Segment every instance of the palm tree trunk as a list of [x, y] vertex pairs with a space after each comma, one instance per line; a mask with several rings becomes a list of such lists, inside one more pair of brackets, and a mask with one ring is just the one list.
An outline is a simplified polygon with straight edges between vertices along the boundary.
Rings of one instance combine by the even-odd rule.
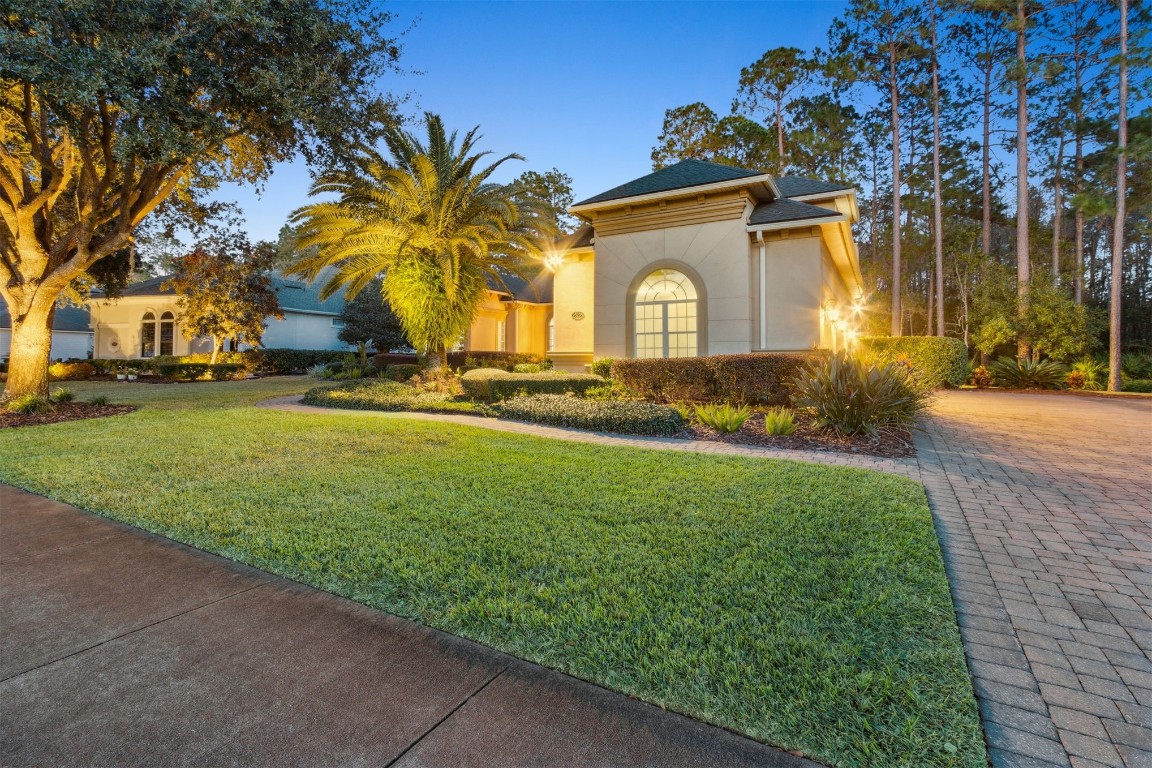
[[1124, 233], [1126, 218], [1126, 170], [1128, 82], [1127, 69], [1128, 43], [1128, 0], [1120, 0], [1120, 33], [1118, 141], [1116, 214], [1113, 234], [1111, 267], [1109, 353], [1109, 377], [1108, 390], [1115, 392], [1121, 390], [1121, 333]]

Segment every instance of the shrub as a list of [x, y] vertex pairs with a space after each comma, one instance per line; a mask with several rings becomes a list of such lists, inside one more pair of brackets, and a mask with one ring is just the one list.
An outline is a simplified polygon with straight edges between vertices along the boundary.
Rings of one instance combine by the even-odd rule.
[[992, 377], [986, 366], [980, 365], [973, 370], [971, 379], [974, 386], [979, 389], [983, 389], [989, 387], [992, 382]]
[[448, 366], [454, 369], [465, 367], [479, 368], [477, 367], [498, 368], [511, 373], [516, 364], [538, 364], [551, 368], [550, 363], [543, 357], [533, 354], [490, 351], [454, 351], [448, 353]]
[[616, 360], [611, 365], [612, 378], [640, 398], [659, 402], [730, 403], [757, 405], [780, 405], [788, 403], [788, 385], [815, 356], [808, 354], [759, 353], [685, 358]]
[[1076, 390], [1085, 390], [1086, 379], [1083, 373], [1079, 371], [1073, 370], [1066, 375], [1066, 384], [1069, 389]]
[[859, 350], [872, 361], [879, 364], [896, 362], [905, 364], [912, 368], [925, 383], [932, 388], [959, 386], [965, 382], [968, 366], [967, 348], [960, 339], [946, 337], [863, 337], [859, 339]]
[[1144, 353], [1128, 353], [1121, 356], [1121, 369], [1122, 373], [1132, 379], [1142, 380], [1145, 379], [1152, 379], [1152, 354]]
[[695, 416], [703, 424], [721, 433], [733, 433], [739, 431], [751, 414], [749, 407], [744, 405], [738, 407], [725, 403], [697, 406], [695, 410]]
[[476, 399], [488, 401], [503, 399], [522, 393], [527, 395], [542, 394], [582, 394], [592, 387], [602, 386], [605, 382], [601, 377], [587, 374], [535, 373], [508, 373], [498, 369], [484, 368], [469, 371], [462, 376], [461, 380], [465, 393]]
[[1022, 359], [1003, 357], [992, 364], [991, 372], [996, 383], [1002, 387], [1018, 389], [1039, 389], [1044, 390], [1059, 389], [1064, 386], [1068, 372], [1065, 366], [1053, 360], [1044, 360], [1036, 362], [1028, 358]]
[[42, 414], [49, 413], [53, 410], [51, 402], [47, 398], [35, 393], [27, 393], [27, 394], [14, 398], [5, 405], [6, 409], [13, 413], [27, 415]]
[[1152, 379], [1133, 379], [1123, 382], [1122, 391], [1126, 392], [1141, 393], [1152, 393]]
[[342, 363], [348, 352], [337, 350], [303, 350], [274, 348], [270, 349], [251, 350], [240, 354], [245, 356], [250, 370], [277, 375], [281, 375], [304, 372], [313, 365], [321, 364]]
[[[1068, 383], [1071, 388], [1098, 391], [1106, 388], [1108, 374], [1108, 367], [1106, 363], [1089, 360], [1083, 360], [1073, 364], [1072, 370], [1068, 375]], [[1084, 382], [1078, 387], [1072, 386], [1073, 374], [1079, 374], [1076, 378]]]
[[797, 428], [795, 421], [796, 414], [793, 410], [786, 408], [772, 408], [764, 413], [765, 430], [768, 435], [777, 436], [785, 436], [793, 434]]
[[55, 381], [68, 380], [81, 380], [89, 378], [96, 374], [96, 368], [91, 364], [87, 362], [59, 362], [51, 365], [48, 370], [50, 379]]
[[521, 363], [513, 366], [513, 373], [539, 373], [544, 370], [543, 366], [541, 364], [533, 363]]
[[611, 365], [615, 362], [613, 358], [603, 358], [594, 361], [591, 365], [590, 370], [592, 374], [600, 376], [607, 379], [611, 377]]
[[873, 434], [884, 427], [911, 427], [928, 406], [929, 396], [926, 385], [914, 378], [906, 368], [897, 363], [877, 364], [840, 354], [812, 366], [797, 381], [794, 388], [794, 402], [797, 407], [815, 417], [818, 426], [830, 429], [840, 436]]
[[328, 370], [328, 366], [324, 364], [316, 364], [309, 367], [306, 372], [309, 375], [315, 377], [323, 377]]
[[414, 353], [409, 354], [399, 353], [380, 353], [372, 356], [372, 362], [378, 370], [384, 370], [391, 365], [419, 365], [419, 361], [418, 356]]
[[104, 395], [96, 395], [91, 397], [86, 401], [89, 405], [100, 406], [106, 406], [110, 404], [110, 401], [108, 397]]
[[399, 382], [409, 380], [421, 372], [421, 367], [417, 364], [390, 364], [384, 370], [384, 376], [391, 380]]
[[208, 363], [190, 362], [182, 362], [180, 363], [166, 363], [155, 366], [156, 372], [161, 376], [167, 379], [185, 381], [197, 380], [207, 376], [214, 380], [225, 380], [233, 377], [244, 367], [240, 363], [220, 363], [213, 365]]
[[501, 416], [516, 420], [599, 431], [620, 432], [647, 435], [670, 435], [679, 432], [683, 426], [683, 419], [676, 409], [668, 406], [634, 401], [598, 401], [556, 394], [543, 394], [512, 398], [503, 402], [498, 408]]
[[451, 395], [439, 392], [422, 392], [411, 386], [391, 381], [376, 380], [360, 382], [334, 387], [319, 387], [311, 389], [305, 394], [303, 402], [313, 405], [361, 410], [455, 412], [492, 414], [487, 407], [468, 401], [455, 400]]
[[70, 391], [61, 387], [59, 387], [52, 392], [50, 399], [57, 403], [71, 403], [75, 398], [74, 394]]

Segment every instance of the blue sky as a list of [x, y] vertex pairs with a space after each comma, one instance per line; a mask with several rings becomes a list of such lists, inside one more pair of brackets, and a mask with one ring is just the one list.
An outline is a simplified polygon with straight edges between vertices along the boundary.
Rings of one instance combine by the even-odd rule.
[[[831, 0], [735, 2], [420, 2], [397, 0], [387, 5], [398, 15], [397, 30], [413, 25], [403, 39], [402, 67], [420, 73], [395, 76], [381, 83], [386, 90], [413, 95], [404, 112], [414, 115], [425, 109], [441, 114], [449, 126], [466, 130], [480, 124], [484, 147], [500, 154], [519, 152], [527, 162], [509, 164], [502, 182], [528, 169], [543, 171], [556, 167], [572, 176], [577, 200], [650, 172], [650, 155], [666, 109], [701, 100], [720, 113], [726, 113], [736, 89], [740, 69], [774, 46], [790, 45], [806, 49], [825, 44], [827, 28], [847, 3]], [[226, 187], [217, 196], [241, 205], [251, 237], [274, 240], [290, 211], [307, 202], [308, 172], [302, 162], [280, 165], [259, 196], [252, 188]]]

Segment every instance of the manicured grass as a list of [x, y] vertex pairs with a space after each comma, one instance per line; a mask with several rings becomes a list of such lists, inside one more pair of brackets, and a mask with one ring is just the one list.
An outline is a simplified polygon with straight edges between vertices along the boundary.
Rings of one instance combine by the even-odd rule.
[[79, 398], [107, 390], [116, 401], [140, 403], [141, 411], [108, 419], [0, 432], [0, 479], [442, 629], [839, 766], [984, 766], [985, 758], [976, 709], [923, 488], [910, 481], [877, 473], [789, 462], [603, 447], [496, 433], [478, 428], [368, 416], [295, 414], [244, 407], [260, 398], [308, 388], [303, 379], [203, 385], [74, 385]]

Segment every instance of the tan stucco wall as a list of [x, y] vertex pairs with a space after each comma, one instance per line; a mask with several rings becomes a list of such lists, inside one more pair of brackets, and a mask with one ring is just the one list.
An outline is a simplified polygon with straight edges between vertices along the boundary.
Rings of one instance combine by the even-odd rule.
[[464, 348], [469, 351], [497, 351], [499, 347], [497, 339], [497, 331], [501, 321], [507, 322], [508, 311], [499, 294], [489, 291], [485, 296], [481, 304], [477, 315], [466, 335]]
[[545, 356], [547, 352], [547, 343], [548, 321], [551, 315], [550, 305], [539, 304], [517, 303], [513, 311], [509, 312], [509, 349], [518, 353]]
[[[142, 318], [149, 310], [155, 315], [157, 324], [161, 315], [168, 310], [179, 317], [175, 296], [142, 296], [90, 302], [91, 322], [94, 331], [93, 354], [96, 358], [128, 359], [141, 357], [141, 341], [140, 334]], [[194, 345], [182, 335], [178, 319], [175, 327], [173, 355], [183, 355], [210, 350]], [[112, 342], [119, 342], [115, 349]]]
[[[822, 294], [824, 247], [820, 237], [807, 229], [773, 233], [765, 238], [765, 325], [764, 342], [761, 346], [759, 335], [759, 308], [756, 309], [756, 321], [753, 325], [757, 332], [754, 342], [755, 348], [765, 351], [792, 351], [809, 349], [820, 344], [820, 310]], [[754, 271], [755, 292], [759, 292], [759, 243], [752, 243], [752, 251], [757, 267]]]
[[630, 333], [632, 308], [629, 293], [635, 283], [656, 268], [684, 266], [698, 275], [702, 284], [696, 290], [707, 298], [697, 311], [704, 321], [698, 331], [698, 355], [750, 352], [751, 295], [748, 235], [742, 215], [733, 219], [613, 235], [598, 235], [595, 244], [595, 357], [628, 357], [632, 352]]
[[553, 353], [566, 357], [576, 355], [591, 356], [594, 344], [594, 326], [596, 313], [594, 295], [596, 263], [591, 250], [578, 254], [568, 255], [556, 270], [554, 278], [554, 298], [555, 334]]

